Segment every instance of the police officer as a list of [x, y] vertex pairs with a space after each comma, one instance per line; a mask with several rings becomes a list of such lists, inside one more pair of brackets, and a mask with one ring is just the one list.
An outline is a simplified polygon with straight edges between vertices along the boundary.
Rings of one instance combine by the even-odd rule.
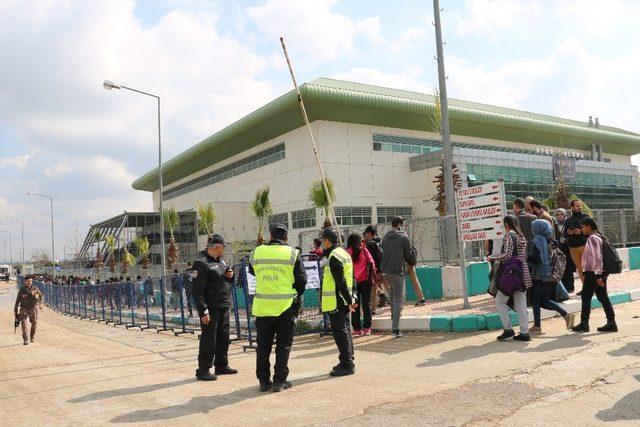
[[[250, 273], [256, 277], [256, 289], [251, 313], [256, 317], [257, 345], [256, 375], [260, 383], [260, 392], [270, 391], [279, 392], [291, 387], [291, 383], [286, 380], [289, 372], [288, 361], [294, 335], [294, 319], [300, 310], [300, 299], [305, 289], [307, 279], [303, 264], [300, 263], [300, 251], [287, 245], [288, 231], [283, 225], [276, 225], [270, 230], [270, 243], [258, 246], [250, 255]], [[273, 383], [270, 379], [270, 356], [275, 335], [276, 343], [276, 356], [274, 370]]]
[[[214, 234], [208, 240], [207, 249], [201, 252], [201, 257], [193, 264], [193, 281], [192, 290], [201, 324], [201, 330], [196, 378], [203, 381], [213, 381], [217, 379], [216, 375], [235, 374], [239, 371], [228, 367], [229, 328], [229, 290], [233, 276], [233, 271], [222, 258], [224, 250], [224, 240], [220, 235]], [[209, 369], [215, 365], [215, 375], [211, 374]]]
[[[21, 324], [22, 335], [24, 345], [29, 345], [29, 340], [33, 343], [37, 326], [38, 308], [42, 306], [43, 293], [33, 285], [32, 277], [29, 276], [24, 279], [24, 286], [19, 290], [14, 307], [14, 313], [16, 318]], [[30, 331], [27, 330], [27, 318], [30, 323]]]
[[323, 231], [322, 237], [323, 241], [324, 256], [328, 257], [328, 266], [325, 266], [323, 274], [321, 310], [329, 315], [330, 322], [334, 339], [339, 351], [339, 362], [330, 373], [331, 376], [340, 376], [351, 375], [355, 373], [354, 352], [349, 313], [355, 311], [355, 303], [352, 296], [353, 282], [353, 266], [351, 257], [343, 248], [338, 246], [338, 235], [335, 229], [328, 228]]

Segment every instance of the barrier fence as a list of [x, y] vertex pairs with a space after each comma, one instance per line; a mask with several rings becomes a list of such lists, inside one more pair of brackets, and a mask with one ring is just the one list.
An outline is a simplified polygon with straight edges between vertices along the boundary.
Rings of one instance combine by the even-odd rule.
[[[158, 331], [173, 331], [175, 335], [186, 333], [196, 334], [200, 332], [200, 322], [192, 293], [192, 284], [188, 275], [185, 273], [155, 278], [112, 283], [77, 285], [63, 285], [34, 280], [34, 285], [43, 292], [45, 305], [62, 314], [128, 328], [151, 329]], [[254, 348], [256, 334], [255, 325], [255, 317], [251, 315], [251, 310], [255, 288], [255, 282], [249, 272], [249, 261], [245, 258], [242, 262], [233, 266], [234, 278], [230, 286], [230, 310], [233, 315], [230, 326], [231, 340], [247, 340], [249, 345], [244, 348]], [[309, 281], [301, 302], [303, 308], [296, 320], [295, 335], [318, 332], [324, 334], [328, 333], [327, 320], [320, 310], [320, 298], [322, 275], [322, 269], [316, 255], [301, 255], [302, 261], [309, 277]], [[18, 287], [23, 285], [24, 276], [20, 275], [17, 279]]]

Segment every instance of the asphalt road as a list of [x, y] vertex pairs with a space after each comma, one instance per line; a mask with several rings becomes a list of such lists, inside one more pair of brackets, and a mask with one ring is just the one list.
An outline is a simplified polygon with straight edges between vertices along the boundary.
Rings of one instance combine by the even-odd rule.
[[[23, 347], [19, 331], [14, 336], [12, 308], [14, 290], [3, 285], [0, 294], [0, 412], [4, 425], [168, 424], [199, 425], [345, 425], [477, 425], [600, 425], [605, 423], [640, 425], [640, 318], [640, 301], [616, 306], [620, 333], [570, 335], [559, 318], [543, 321], [546, 334], [530, 343], [495, 342], [496, 331], [478, 334], [423, 334], [394, 339], [382, 334], [356, 339], [356, 375], [332, 380], [327, 373], [337, 361], [337, 353], [331, 337], [306, 336], [296, 340], [289, 365], [294, 388], [278, 394], [259, 392], [254, 374], [255, 354], [243, 351], [240, 343], [231, 346], [230, 361], [241, 373], [208, 383], [194, 381], [196, 338], [127, 330], [67, 317], [44, 308], [35, 343]], [[592, 329], [604, 322], [601, 309], [594, 312]]]

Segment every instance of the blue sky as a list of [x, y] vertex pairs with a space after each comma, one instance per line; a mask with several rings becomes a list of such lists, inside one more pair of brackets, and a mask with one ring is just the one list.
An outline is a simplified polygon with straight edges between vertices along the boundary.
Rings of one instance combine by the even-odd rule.
[[[155, 166], [155, 113], [153, 100], [128, 93], [102, 90], [101, 81], [110, 78], [163, 96], [163, 137], [166, 159], [175, 155], [291, 88], [278, 37], [284, 34], [300, 83], [320, 76], [333, 77], [431, 93], [437, 81], [431, 2], [414, 0], [395, 2], [379, 0], [271, 0], [239, 1], [153, 0], [31, 1], [28, 9], [21, 0], [6, 0], [0, 3], [0, 50], [8, 60], [0, 72], [0, 179], [6, 184], [0, 194], [0, 217], [13, 216], [24, 218], [27, 229], [27, 253], [49, 247], [48, 212], [45, 202], [24, 196], [27, 190], [53, 195], [56, 200], [56, 246], [74, 247], [76, 228], [82, 238], [89, 225], [125, 210], [150, 210], [150, 194], [131, 190], [131, 181]], [[442, 1], [449, 96], [584, 120], [591, 114], [600, 117], [601, 123], [640, 132], [640, 104], [634, 101], [640, 89], [640, 32], [636, 31], [640, 1], [465, 0]], [[13, 224], [0, 222], [1, 229], [18, 230]]]

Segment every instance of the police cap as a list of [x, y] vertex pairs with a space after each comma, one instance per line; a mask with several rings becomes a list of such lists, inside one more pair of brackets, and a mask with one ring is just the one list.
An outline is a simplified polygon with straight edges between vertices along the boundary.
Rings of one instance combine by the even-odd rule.
[[280, 240], [286, 239], [288, 236], [288, 232], [287, 227], [281, 224], [277, 224], [272, 227], [270, 231], [271, 236], [273, 239]]
[[223, 237], [218, 234], [213, 234], [215, 235], [210, 236], [208, 240], [207, 247], [213, 247], [216, 245], [224, 245], [224, 241]]
[[321, 238], [329, 240], [333, 245], [337, 244], [338, 240], [338, 233], [334, 228], [330, 227], [323, 230]]

